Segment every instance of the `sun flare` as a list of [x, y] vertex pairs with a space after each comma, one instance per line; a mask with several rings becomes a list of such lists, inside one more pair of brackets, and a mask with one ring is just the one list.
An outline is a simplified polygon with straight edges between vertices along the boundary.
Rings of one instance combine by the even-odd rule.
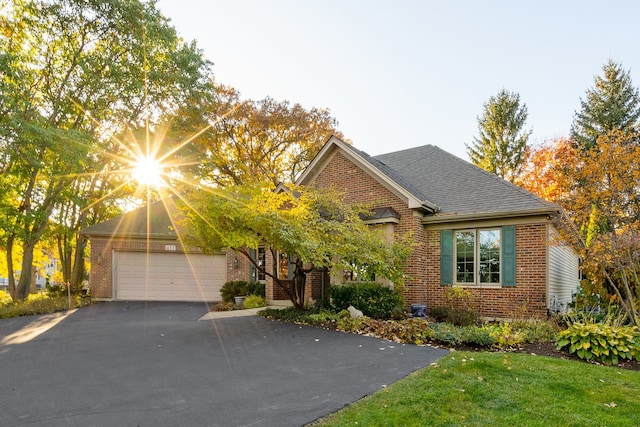
[[163, 175], [163, 167], [159, 160], [152, 157], [143, 156], [137, 159], [135, 163], [132, 175], [138, 182], [141, 185], [152, 187], [159, 187], [163, 186], [164, 182], [162, 175]]

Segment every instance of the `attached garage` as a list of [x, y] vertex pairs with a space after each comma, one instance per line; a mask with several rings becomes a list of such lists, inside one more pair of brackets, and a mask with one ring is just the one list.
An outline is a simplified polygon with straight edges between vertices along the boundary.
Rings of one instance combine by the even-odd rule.
[[211, 255], [202, 254], [197, 248], [187, 248], [183, 246], [179, 228], [181, 213], [170, 197], [84, 229], [80, 232], [91, 239], [91, 267], [89, 284], [93, 300], [181, 301], [202, 301], [207, 302], [222, 301], [220, 289], [227, 280], [248, 280], [248, 268], [229, 252]]
[[211, 256], [199, 254], [131, 252], [127, 251], [114, 251], [113, 272], [114, 282], [115, 300], [180, 301], [221, 301], [220, 289], [226, 281], [226, 255]]

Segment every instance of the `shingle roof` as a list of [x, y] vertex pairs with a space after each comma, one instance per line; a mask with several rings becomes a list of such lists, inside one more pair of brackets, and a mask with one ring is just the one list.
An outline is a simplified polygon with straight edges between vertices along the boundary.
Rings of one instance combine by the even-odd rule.
[[437, 206], [436, 216], [456, 216], [510, 214], [540, 212], [557, 212], [559, 208], [525, 190], [471, 164], [433, 145], [427, 145], [395, 152], [372, 157], [368, 156], [364, 158], [420, 199]]
[[172, 219], [175, 221], [181, 214], [179, 210], [175, 205], [171, 199], [155, 202], [145, 206], [123, 214], [106, 221], [93, 225], [81, 230], [81, 234], [96, 237], [101, 236], [112, 237], [147, 238], [147, 236], [151, 239], [175, 239], [176, 235]]

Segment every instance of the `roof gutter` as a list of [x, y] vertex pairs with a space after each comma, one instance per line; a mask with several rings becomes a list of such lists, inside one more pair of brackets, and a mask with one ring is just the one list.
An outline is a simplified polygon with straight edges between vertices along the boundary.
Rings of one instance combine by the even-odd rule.
[[545, 215], [552, 215], [560, 213], [560, 210], [546, 208], [542, 209], [538, 209], [523, 211], [497, 212], [488, 213], [484, 212], [458, 215], [454, 214], [446, 215], [438, 215], [426, 216], [422, 218], [422, 224], [426, 225], [429, 224], [452, 223], [479, 220], [500, 219], [509, 218], [527, 217]]

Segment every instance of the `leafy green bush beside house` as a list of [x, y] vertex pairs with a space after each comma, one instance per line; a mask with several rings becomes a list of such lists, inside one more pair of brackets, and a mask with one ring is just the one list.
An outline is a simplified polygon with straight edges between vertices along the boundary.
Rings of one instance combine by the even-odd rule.
[[257, 295], [249, 295], [244, 299], [243, 306], [246, 309], [251, 309], [255, 308], [264, 307], [267, 305], [264, 297]]
[[262, 283], [237, 280], [238, 281], [230, 281], [225, 283], [220, 290], [223, 302], [234, 302], [235, 297], [242, 296], [256, 295], [265, 298], [265, 285]]
[[347, 309], [350, 305], [362, 311], [364, 315], [376, 319], [388, 319], [392, 317], [397, 310], [403, 306], [404, 302], [402, 294], [398, 291], [376, 282], [359, 282], [357, 283], [347, 284], [331, 287], [330, 292], [332, 304], [337, 311]]

